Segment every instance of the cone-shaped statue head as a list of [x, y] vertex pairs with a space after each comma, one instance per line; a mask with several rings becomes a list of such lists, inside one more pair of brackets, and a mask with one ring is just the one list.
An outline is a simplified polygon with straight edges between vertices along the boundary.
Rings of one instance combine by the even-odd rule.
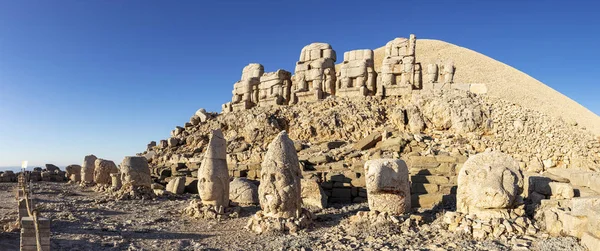
[[261, 178], [258, 192], [260, 205], [266, 216], [289, 218], [298, 216], [301, 211], [301, 187], [300, 183], [301, 175], [297, 154], [293, 142], [289, 138], [286, 132], [282, 131], [270, 144], [261, 166]]
[[204, 204], [213, 205], [217, 207], [227, 207], [229, 204], [229, 175], [226, 160], [226, 142], [220, 128], [212, 131], [211, 137], [201, 165], [198, 172], [198, 189], [201, 200]]

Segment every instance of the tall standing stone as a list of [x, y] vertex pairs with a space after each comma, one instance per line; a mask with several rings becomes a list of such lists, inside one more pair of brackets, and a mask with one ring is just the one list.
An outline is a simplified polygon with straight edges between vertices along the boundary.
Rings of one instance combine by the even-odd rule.
[[84, 157], [84, 159], [83, 164], [81, 170], [81, 180], [86, 183], [92, 183], [94, 182], [94, 178], [95, 162], [97, 159], [97, 157], [93, 155], [88, 155]]
[[300, 215], [302, 209], [301, 190], [301, 172], [297, 155], [293, 142], [288, 136], [286, 132], [282, 130], [270, 144], [261, 166], [261, 178], [258, 191], [260, 204], [265, 216], [275, 217], [290, 218], [296, 217]]
[[123, 186], [130, 185], [134, 187], [138, 187], [142, 186], [150, 188], [152, 181], [150, 174], [150, 170], [147, 161], [145, 157], [137, 156], [126, 156], [121, 164], [121, 180]]
[[212, 131], [211, 137], [201, 165], [198, 171], [198, 191], [203, 204], [212, 205], [218, 208], [222, 207], [225, 208], [229, 206], [229, 176], [226, 159], [226, 142], [220, 128]]

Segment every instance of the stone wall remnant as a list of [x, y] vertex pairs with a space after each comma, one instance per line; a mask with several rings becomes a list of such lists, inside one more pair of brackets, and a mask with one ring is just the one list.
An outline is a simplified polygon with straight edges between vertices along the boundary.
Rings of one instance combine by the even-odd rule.
[[292, 86], [292, 103], [296, 103], [302, 101], [312, 101], [319, 100], [331, 95], [335, 95], [335, 84], [336, 76], [335, 69], [336, 53], [328, 43], [311, 43], [303, 48], [301, 52], [300, 58], [295, 67], [295, 73]]
[[344, 60], [341, 65], [336, 84], [336, 96], [348, 96], [352, 97], [357, 96], [366, 96], [375, 94], [376, 88], [377, 74], [374, 69], [374, 55], [372, 50], [368, 49], [363, 49], [361, 50], [357, 50], [349, 51], [344, 53]]
[[[417, 87], [419, 87], [422, 83], [416, 83], [415, 79], [420, 80], [420, 66], [418, 73], [415, 69], [415, 65], [420, 64], [416, 62], [415, 54], [416, 38], [412, 33], [408, 39], [404, 38], [397, 38], [387, 43], [385, 47], [385, 56], [382, 63], [381, 72], [377, 87], [377, 95], [386, 97], [389, 96], [397, 96], [407, 94]], [[414, 77], [417, 72], [419, 77]]]

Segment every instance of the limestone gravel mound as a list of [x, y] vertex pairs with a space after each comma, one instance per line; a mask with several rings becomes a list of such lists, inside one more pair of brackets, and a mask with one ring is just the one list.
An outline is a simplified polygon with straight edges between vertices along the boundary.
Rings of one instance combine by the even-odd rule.
[[[417, 39], [416, 51], [417, 61], [423, 64], [434, 63], [439, 60], [452, 60], [456, 68], [454, 79], [454, 83], [485, 83], [488, 88], [488, 95], [502, 99], [520, 105], [525, 108], [535, 110], [554, 117], [561, 117], [568, 122], [576, 121], [580, 125], [585, 127], [596, 135], [600, 135], [600, 117], [573, 100], [530, 76], [512, 67], [475, 51], [439, 40], [425, 39]], [[384, 55], [384, 46], [374, 50], [374, 56], [375, 70], [379, 73]]]

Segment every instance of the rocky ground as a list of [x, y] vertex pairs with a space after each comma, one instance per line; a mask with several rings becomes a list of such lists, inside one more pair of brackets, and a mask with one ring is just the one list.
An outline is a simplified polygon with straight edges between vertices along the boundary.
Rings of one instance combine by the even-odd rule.
[[[259, 210], [258, 206], [243, 207], [239, 218], [217, 221], [191, 219], [181, 213], [194, 195], [187, 194], [182, 196], [169, 195], [150, 200], [135, 200], [115, 201], [90, 189], [64, 183], [41, 182], [34, 184], [35, 198], [42, 215], [51, 219], [51, 249], [56, 250], [257, 250], [459, 250], [585, 250], [575, 238], [569, 237], [556, 238], [541, 234], [504, 240], [493, 240], [477, 241], [463, 235], [449, 232], [442, 227], [442, 212], [418, 212], [400, 219], [395, 223], [373, 225], [350, 222], [348, 218], [360, 211], [368, 211], [366, 203], [349, 205], [335, 204], [316, 214], [317, 217], [312, 228], [297, 235], [273, 234], [258, 235], [244, 229], [250, 215]], [[17, 218], [14, 194], [15, 183], [0, 183], [0, 213], [0, 223], [5, 224]], [[0, 237], [0, 250], [19, 250], [19, 232], [1, 232]]]

